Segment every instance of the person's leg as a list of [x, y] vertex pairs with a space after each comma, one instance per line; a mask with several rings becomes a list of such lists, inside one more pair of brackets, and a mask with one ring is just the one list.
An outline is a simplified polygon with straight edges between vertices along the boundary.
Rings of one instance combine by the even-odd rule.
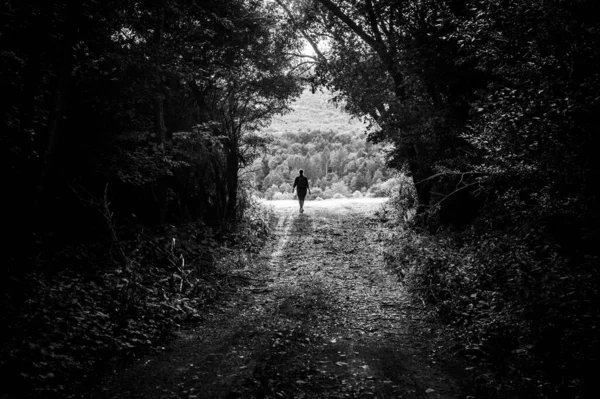
[[303, 207], [306, 193], [306, 190], [303, 189], [299, 189], [298, 192], [298, 196], [300, 207], [300, 213], [304, 212], [303, 211]]

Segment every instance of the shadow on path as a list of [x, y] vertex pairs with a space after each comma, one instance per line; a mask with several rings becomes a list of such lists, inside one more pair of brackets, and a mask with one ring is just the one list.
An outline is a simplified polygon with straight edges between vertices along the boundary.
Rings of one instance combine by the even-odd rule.
[[279, 221], [274, 232], [274, 240], [250, 268], [252, 284], [241, 288], [236, 294], [209, 310], [207, 318], [194, 329], [180, 332], [179, 337], [164, 354], [144, 359], [106, 385], [97, 397], [114, 398], [458, 398], [460, 390], [456, 384], [430, 357], [436, 336], [420, 318], [394, 277], [383, 266], [381, 252], [373, 233], [376, 223], [363, 214], [344, 209], [308, 209], [304, 215], [282, 210], [278, 212]]

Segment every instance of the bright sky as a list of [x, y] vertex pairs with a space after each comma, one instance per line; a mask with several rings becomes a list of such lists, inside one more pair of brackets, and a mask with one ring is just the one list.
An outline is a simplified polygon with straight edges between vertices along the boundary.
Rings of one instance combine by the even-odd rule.
[[316, 54], [314, 51], [314, 50], [310, 44], [306, 40], [302, 40], [304, 41], [304, 46], [302, 54], [307, 55], [315, 56]]
[[[308, 55], [314, 56], [316, 55], [311, 45], [305, 39], [303, 40], [304, 44], [303, 54]], [[322, 53], [328, 50], [328, 42], [325, 40], [320, 40], [317, 44], [318, 47], [321, 52]]]

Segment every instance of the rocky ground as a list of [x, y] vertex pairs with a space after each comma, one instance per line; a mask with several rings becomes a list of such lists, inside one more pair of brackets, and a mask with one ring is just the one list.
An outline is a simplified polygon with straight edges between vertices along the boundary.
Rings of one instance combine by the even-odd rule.
[[271, 203], [277, 221], [272, 239], [246, 269], [235, 271], [241, 283], [239, 289], [207, 309], [205, 319], [192, 328], [178, 332], [177, 337], [163, 352], [141, 359], [132, 366], [111, 376], [96, 393], [97, 398], [437, 398], [466, 398], [464, 367], [452, 361], [444, 329], [422, 306], [411, 301], [394, 274], [384, 267], [381, 242], [384, 235], [391, 233], [383, 227], [374, 213], [382, 208], [381, 200], [351, 200], [347, 201], [315, 201], [306, 203], [305, 213], [300, 214], [294, 201], [279, 201]]

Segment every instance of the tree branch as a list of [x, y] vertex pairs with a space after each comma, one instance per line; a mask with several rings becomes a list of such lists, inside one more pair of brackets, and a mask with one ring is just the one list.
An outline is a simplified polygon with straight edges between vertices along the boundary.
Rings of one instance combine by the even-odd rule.
[[[447, 171], [445, 172], [441, 172], [434, 175], [430, 176], [415, 183], [415, 185], [418, 184], [422, 183], [429, 180], [433, 179], [437, 177], [449, 175], [460, 175], [464, 177], [466, 175], [475, 175], [479, 174], [480, 175], [484, 175], [484, 173], [480, 172], [451, 172]], [[461, 180], [462, 182], [462, 177]]]
[[314, 65], [313, 64], [315, 63], [310, 61], [309, 61], [305, 61], [300, 63], [299, 64], [294, 66], [290, 71], [291, 72], [292, 72], [303, 65], [308, 64]]
[[329, 10], [343, 22], [353, 31], [364, 41], [375, 50], [378, 51], [378, 44], [376, 40], [370, 36], [357, 24], [349, 17], [334, 3], [330, 0], [316, 0]]
[[317, 57], [311, 55], [303, 54], [286, 53], [282, 53], [285, 55], [294, 56], [294, 57], [303, 58], [309, 58], [314, 60], [315, 61], [319, 60], [318, 59]]
[[[302, 35], [309, 43], [317, 55], [318, 59], [326, 62], [326, 59], [319, 49], [317, 45], [307, 33], [304, 29], [300, 28], [298, 29]], [[289, 9], [283, 2], [282, 0], [275, 0], [283, 9], [292, 21], [296, 24], [296, 19]]]
[[465, 189], [475, 185], [480, 184], [481, 183], [477, 181], [472, 183], [463, 186], [455, 190], [447, 195], [439, 201], [433, 205], [432, 205], [428, 208], [433, 209], [434, 209], [438, 206], [444, 201], [453, 195]]
[[372, 0], [367, 0], [366, 2], [368, 17], [368, 19], [374, 34], [376, 38], [376, 41], [380, 43], [380, 45], [384, 45], [384, 43], [380, 32], [378, 26], [372, 2]]
[[[369, 46], [376, 52], [383, 64], [394, 81], [395, 91], [396, 97], [403, 100], [406, 96], [404, 77], [395, 64], [396, 61], [393, 53], [396, 51], [392, 42], [389, 49], [380, 34], [376, 20], [372, 21], [375, 23], [374, 33], [379, 32], [374, 39], [368, 34], [353, 20], [347, 15], [331, 0], [315, 0], [322, 4], [326, 8], [344, 23]], [[372, 19], [367, 16], [369, 22]], [[373, 11], [373, 17], [375, 17], [374, 10]]]

